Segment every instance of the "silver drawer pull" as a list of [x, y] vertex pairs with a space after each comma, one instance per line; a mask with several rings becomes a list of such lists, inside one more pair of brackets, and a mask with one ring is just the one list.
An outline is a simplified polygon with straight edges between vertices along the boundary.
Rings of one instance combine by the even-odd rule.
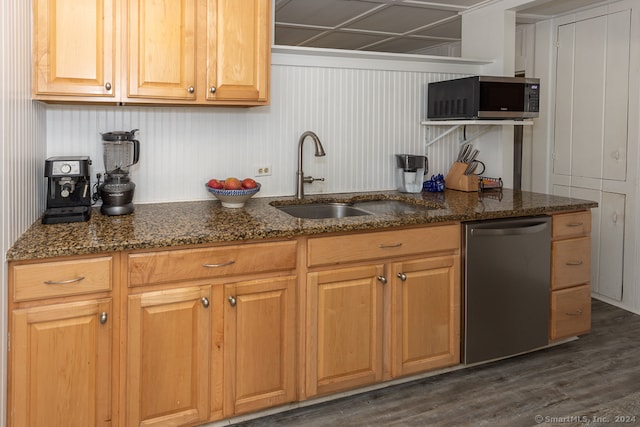
[[381, 244], [380, 243], [379, 248], [383, 249], [392, 248], [396, 248], [402, 246], [402, 245], [401, 241], [400, 243], [392, 244]]
[[60, 281], [56, 281], [48, 280], [44, 282], [44, 284], [49, 285], [62, 285], [74, 283], [79, 282], [85, 279], [85, 277], [83, 276], [79, 276], [79, 277], [71, 279]]
[[231, 260], [226, 262], [217, 264], [203, 264], [203, 267], [208, 268], [215, 268], [227, 266], [234, 264], [236, 262], [233, 260]]
[[565, 314], [569, 316], [579, 316], [583, 314], [583, 310], [582, 309], [578, 309], [576, 312], [572, 313], [566, 312]]
[[584, 223], [582, 222], [577, 222], [573, 223], [569, 223], [565, 225], [568, 227], [579, 227], [584, 225]]
[[567, 261], [565, 264], [568, 266], [579, 266], [583, 264], [583, 262], [582, 260], [579, 260], [575, 261]]

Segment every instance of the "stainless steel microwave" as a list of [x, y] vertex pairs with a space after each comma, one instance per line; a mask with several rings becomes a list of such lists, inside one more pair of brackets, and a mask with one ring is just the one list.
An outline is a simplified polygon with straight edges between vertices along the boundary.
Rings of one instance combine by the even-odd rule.
[[538, 78], [515, 77], [474, 76], [469, 77], [430, 83], [427, 89], [427, 118], [431, 120], [460, 119], [521, 119], [539, 117], [540, 82]]

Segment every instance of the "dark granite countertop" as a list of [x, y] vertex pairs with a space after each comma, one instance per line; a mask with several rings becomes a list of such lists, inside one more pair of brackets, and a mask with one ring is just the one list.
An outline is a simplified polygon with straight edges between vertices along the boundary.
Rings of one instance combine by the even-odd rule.
[[481, 195], [476, 192], [467, 193], [453, 190], [437, 193], [406, 194], [393, 191], [313, 195], [308, 195], [303, 202], [396, 199], [431, 207], [423, 212], [410, 214], [393, 212], [377, 215], [351, 217], [340, 219], [298, 219], [278, 210], [269, 203], [292, 204], [301, 202], [289, 197], [251, 198], [242, 209], [223, 208], [218, 200], [166, 203], [138, 204], [133, 214], [121, 216], [104, 216], [95, 207], [89, 222], [44, 225], [38, 220], [17, 240], [7, 253], [7, 260], [23, 260], [127, 250], [160, 248], [187, 245], [267, 239], [343, 231], [371, 230], [413, 225], [536, 215], [564, 211], [587, 209], [597, 207], [597, 202], [536, 193], [506, 190], [488, 192]]

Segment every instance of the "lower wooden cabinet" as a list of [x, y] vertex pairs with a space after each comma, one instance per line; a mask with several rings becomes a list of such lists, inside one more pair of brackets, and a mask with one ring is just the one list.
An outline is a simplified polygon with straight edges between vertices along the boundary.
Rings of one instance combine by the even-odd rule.
[[224, 318], [224, 415], [230, 416], [275, 406], [295, 400], [295, 366], [294, 362], [295, 350], [295, 290], [296, 282], [295, 275], [275, 278], [253, 280], [225, 285], [224, 296], [225, 301]]
[[591, 288], [590, 284], [591, 268], [591, 211], [580, 211], [568, 213], [554, 214], [552, 220], [552, 261], [549, 339], [552, 341], [588, 333], [591, 327]]
[[126, 426], [138, 426], [192, 425], [204, 422], [208, 420], [210, 344], [211, 286], [191, 286], [182, 288], [133, 294], [128, 296], [127, 369]]
[[392, 288], [391, 293], [391, 376], [397, 377], [458, 364], [460, 360], [460, 302], [458, 257], [453, 256], [426, 258], [394, 263], [391, 267]]
[[551, 292], [551, 310], [550, 333], [550, 339], [553, 340], [584, 334], [589, 332], [591, 327], [591, 288], [589, 284]]
[[363, 386], [381, 381], [383, 372], [383, 297], [384, 265], [379, 264], [309, 273], [307, 280], [307, 310], [308, 314], [306, 352], [306, 394], [310, 396]]
[[101, 426], [112, 426], [112, 343], [113, 335], [112, 302], [111, 298], [100, 299], [47, 305], [13, 310], [12, 319], [10, 354], [11, 359], [9, 425], [15, 427], [57, 426], [74, 427]]
[[[309, 270], [306, 281], [305, 392], [308, 397], [356, 388], [385, 380], [458, 364], [460, 360], [460, 312], [459, 225], [446, 225], [402, 230], [309, 239]], [[347, 261], [363, 263], [339, 263], [336, 251], [344, 254]], [[364, 264], [367, 257], [379, 258], [379, 263]], [[330, 246], [336, 243], [342, 244], [332, 252]]]

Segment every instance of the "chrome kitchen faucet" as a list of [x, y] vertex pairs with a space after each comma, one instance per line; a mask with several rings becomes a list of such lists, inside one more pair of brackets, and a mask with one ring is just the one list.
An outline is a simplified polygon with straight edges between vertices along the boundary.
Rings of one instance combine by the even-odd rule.
[[306, 131], [300, 136], [298, 144], [298, 157], [297, 180], [297, 184], [295, 197], [298, 199], [304, 199], [304, 183], [311, 183], [315, 181], [324, 181], [324, 178], [314, 178], [310, 176], [304, 177], [302, 166], [303, 161], [302, 154], [303, 143], [307, 137], [311, 137], [315, 144], [315, 157], [321, 157], [326, 155], [326, 154], [322, 145], [317, 135], [311, 131]]

